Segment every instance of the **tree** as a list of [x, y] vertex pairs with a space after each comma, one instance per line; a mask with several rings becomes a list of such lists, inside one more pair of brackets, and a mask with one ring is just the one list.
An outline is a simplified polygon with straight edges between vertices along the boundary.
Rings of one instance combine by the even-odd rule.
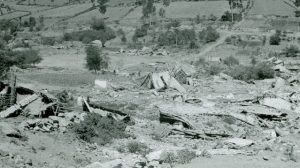
[[156, 13], [156, 7], [154, 5], [154, 0], [144, 0], [143, 2], [143, 6], [142, 11], [143, 15], [142, 19], [150, 19], [150, 24], [151, 26], [152, 15], [153, 17]]
[[172, 0], [163, 0], [163, 5], [167, 7], [170, 5], [171, 1]]
[[165, 17], [165, 12], [166, 14], [165, 9], [161, 8], [160, 8], [159, 12], [159, 16], [163, 18]]
[[208, 27], [200, 32], [199, 31], [199, 35], [198, 35], [200, 40], [205, 42], [207, 43], [216, 41], [220, 36], [218, 32], [210, 26], [208, 26]]
[[107, 9], [107, 4], [106, 3], [110, 0], [97, 0], [99, 5], [99, 10], [101, 14], [105, 14], [107, 10], [106, 7]]
[[94, 17], [93, 16], [91, 24], [91, 28], [95, 30], [105, 30], [106, 29], [106, 25], [103, 19], [97, 19]]
[[34, 17], [30, 17], [29, 20], [29, 26], [31, 27], [35, 27], [36, 25], [36, 19]]
[[200, 24], [201, 22], [201, 20], [200, 15], [197, 15], [195, 19], [196, 24]]
[[95, 46], [91, 45], [90, 45], [85, 48], [86, 56], [86, 67], [90, 70], [91, 70], [95, 71], [95, 73], [100, 70], [107, 68], [108, 66], [109, 61], [107, 56], [103, 54], [99, 48]]
[[269, 40], [270, 45], [279, 45], [281, 41], [280, 34], [281, 36], [281, 33], [278, 29], [275, 34], [270, 37], [270, 42]]
[[300, 5], [300, 0], [295, 0], [294, 5], [295, 3], [295, 6], [299, 7]]

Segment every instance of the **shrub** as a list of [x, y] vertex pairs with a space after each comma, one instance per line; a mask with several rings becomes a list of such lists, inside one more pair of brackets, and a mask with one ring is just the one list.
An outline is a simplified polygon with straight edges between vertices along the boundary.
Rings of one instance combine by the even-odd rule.
[[207, 65], [205, 64], [207, 63], [204, 57], [200, 57], [195, 63], [195, 65], [196, 67], [201, 66]]
[[275, 34], [270, 37], [270, 42], [269, 40], [270, 45], [279, 45], [281, 40], [280, 37], [281, 36], [277, 33]]
[[175, 162], [176, 164], [177, 159], [176, 155], [172, 152], [166, 152], [161, 155], [163, 155], [162, 158], [164, 158], [163, 162], [166, 163], [171, 164], [169, 165], [174, 166]]
[[177, 152], [177, 163], [182, 164], [186, 164], [188, 163], [193, 159], [197, 157], [196, 153], [194, 151], [190, 151], [186, 149], [184, 149]]
[[125, 35], [122, 35], [121, 39], [122, 43], [126, 43], [127, 41], [127, 39]]
[[200, 40], [206, 43], [213, 42], [217, 40], [220, 36], [220, 34], [214, 29], [210, 26], [208, 26], [208, 27], [200, 32], [199, 31], [199, 35], [198, 35]]
[[176, 30], [172, 31], [171, 30], [161, 33], [158, 38], [158, 44], [161, 46], [178, 45], [189, 45], [190, 48], [197, 48], [196, 40], [196, 34], [195, 30], [191, 29], [186, 29], [182, 30], [174, 29]]
[[225, 65], [230, 66], [239, 65], [239, 60], [232, 56], [225, 58], [223, 62], [224, 62]]
[[143, 37], [147, 35], [149, 26], [146, 24], [145, 24], [139, 28], [136, 28], [136, 29], [132, 38], [134, 42], [135, 40], [136, 42], [136, 39]]
[[100, 115], [93, 113], [88, 113], [84, 121], [80, 122], [79, 124], [75, 124], [73, 129], [77, 136], [79, 138], [87, 142], [92, 143], [96, 143], [100, 145], [104, 145], [111, 142], [112, 139], [119, 138], [125, 138], [129, 136], [125, 133], [126, 125], [124, 122], [120, 121], [116, 121], [110, 118], [100, 116]]
[[150, 149], [144, 144], [139, 142], [133, 141], [131, 143], [130, 141], [127, 145], [127, 148], [130, 153], [135, 153], [136, 155], [136, 153], [144, 155], [148, 154], [150, 151]]
[[17, 57], [21, 64], [26, 65], [38, 64], [39, 63], [42, 61], [42, 57], [40, 56], [38, 51], [30, 49], [31, 50], [18, 51], [14, 52], [14, 55]]
[[174, 28], [176, 28], [180, 26], [181, 24], [179, 20], [172, 20], [171, 22], [166, 25], [167, 29]]
[[110, 28], [108, 27], [104, 30], [106, 31], [100, 30], [86, 30], [73, 32], [69, 33], [65, 33], [63, 39], [66, 41], [80, 41], [87, 44], [95, 40], [99, 40], [102, 42], [102, 46], [105, 47], [106, 40], [107, 41], [113, 39], [116, 37], [115, 32]]
[[224, 68], [219, 64], [214, 64], [216, 63], [212, 64], [206, 67], [205, 69], [207, 74], [212, 75], [217, 75], [221, 72], [222, 72]]
[[95, 30], [105, 30], [107, 28], [105, 23], [103, 19], [97, 19], [94, 17], [93, 16], [91, 24], [91, 28]]
[[232, 13], [234, 14], [230, 13], [232, 12], [226, 11], [225, 12], [221, 17], [221, 21], [233, 21], [231, 20], [235, 21], [239, 21], [242, 20], [242, 14], [236, 13]]
[[87, 61], [86, 67], [90, 70], [92, 70], [96, 72], [100, 70], [104, 69], [108, 67], [109, 61], [108, 57], [106, 55], [102, 54], [101, 50], [97, 47], [92, 45], [88, 45], [85, 50], [86, 54], [86, 63]]
[[274, 71], [270, 65], [266, 63], [260, 63], [253, 66], [242, 66], [244, 65], [237, 66], [233, 69], [229, 71], [228, 75], [232, 76], [235, 79], [246, 81], [253, 80], [258, 80], [269, 79], [274, 77]]
[[56, 41], [55, 37], [42, 37], [41, 40], [42, 44], [45, 45], [53, 46], [54, 45]]
[[299, 52], [300, 52], [299, 48], [295, 45], [291, 45], [291, 46], [286, 47], [284, 51], [287, 58], [288, 57], [296, 57]]

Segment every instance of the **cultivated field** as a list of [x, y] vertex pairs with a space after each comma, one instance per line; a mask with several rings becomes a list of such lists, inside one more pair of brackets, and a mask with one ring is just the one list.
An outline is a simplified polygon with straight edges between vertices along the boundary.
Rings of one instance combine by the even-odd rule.
[[[227, 1], [200, 1], [198, 2], [175, 2], [171, 3], [169, 7], [165, 7], [166, 13], [166, 17], [169, 18], [195, 18], [197, 14], [198, 15], [203, 16], [203, 15], [208, 16], [212, 14], [218, 17], [220, 17], [225, 11], [229, 10], [229, 6]], [[142, 12], [142, 8], [138, 7], [126, 17], [123, 19], [139, 19]], [[163, 7], [161, 3], [160, 4], [156, 4], [157, 11], [162, 7]]]
[[252, 15], [264, 15], [268, 16], [270, 15], [287, 16], [294, 17], [295, 15], [294, 10], [295, 12], [295, 8], [292, 7], [287, 4], [286, 4], [284, 0], [254, 0], [254, 5], [252, 9], [250, 10], [249, 14]]

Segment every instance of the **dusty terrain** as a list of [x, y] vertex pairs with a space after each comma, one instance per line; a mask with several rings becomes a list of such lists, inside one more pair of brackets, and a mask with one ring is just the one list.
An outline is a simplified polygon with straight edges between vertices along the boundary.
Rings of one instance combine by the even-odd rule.
[[[299, 46], [298, 40], [284, 41], [278, 46], [271, 46], [268, 42], [273, 31], [257, 31], [261, 24], [265, 26], [269, 22], [268, 15], [272, 15], [275, 10], [277, 15], [292, 16], [294, 11], [285, 11], [290, 8], [280, 1], [254, 0], [249, 15], [229, 28], [216, 27], [221, 37], [214, 42], [202, 45], [197, 49], [187, 49], [167, 47], [160, 49], [168, 54], [161, 54], [150, 46], [139, 49], [128, 48], [120, 42], [119, 37], [106, 43], [106, 47], [101, 49], [110, 59], [109, 69], [102, 73], [94, 73], [87, 70], [85, 65], [86, 61], [85, 43], [66, 41], [52, 45], [33, 44], [32, 48], [38, 49], [43, 60], [30, 69], [15, 69], [17, 87], [35, 92], [31, 94], [18, 95], [17, 103], [37, 93], [40, 97], [48, 93], [55, 96], [54, 100], [64, 105], [51, 116], [29, 115], [36, 111], [40, 113], [45, 112], [34, 101], [21, 108], [17, 116], [2, 116], [0, 111], [0, 167], [7, 168], [25, 167], [66, 168], [134, 167], [219, 168], [292, 168], [300, 166], [300, 79], [299, 70], [285, 70], [288, 65], [281, 62], [293, 62], [294, 58], [270, 58], [268, 54], [272, 51], [279, 51], [292, 44]], [[85, 28], [91, 17], [107, 18], [107, 22], [115, 29], [122, 27], [130, 38], [138, 25], [142, 7], [119, 6], [119, 1], [112, 1], [105, 15], [99, 14], [97, 9], [87, 11], [93, 4], [86, 0], [79, 4], [65, 5], [65, 1], [55, 1], [37, 0], [37, 6], [30, 6], [26, 2], [4, 1], [14, 7], [14, 11], [0, 16], [0, 19], [12, 19], [24, 16], [23, 18], [44, 16], [47, 29], [37, 32], [24, 31], [33, 37], [48, 36], [60, 36], [67, 31]], [[91, 113], [103, 114], [103, 112], [121, 117], [128, 116], [134, 124], [127, 124], [125, 132], [130, 136], [126, 138], [117, 138], [104, 145], [86, 142], [78, 138], [74, 132], [73, 126], [83, 121], [85, 116]], [[238, 57], [241, 65], [250, 65], [254, 56], [258, 61], [270, 63], [277, 75], [272, 79], [241, 81], [223, 73], [211, 75], [204, 73], [206, 68], [192, 64], [201, 57], [205, 58], [209, 65], [224, 66], [220, 61], [230, 56]], [[173, 2], [166, 10], [167, 18], [183, 20], [204, 14], [208, 16], [213, 13], [219, 17], [229, 8], [227, 1], [184, 2]], [[163, 89], [150, 88], [141, 85], [148, 76], [155, 82], [152, 75], [156, 73], [179, 71], [183, 70], [186, 74], [187, 82], [181, 82], [179, 78], [173, 77], [178, 82], [174, 85], [163, 83]], [[267, 37], [267, 43], [261, 46], [253, 45], [238, 46], [226, 43], [226, 39], [234, 35], [239, 35], [246, 38], [250, 37], [257, 38]], [[131, 152], [129, 146], [131, 142], [141, 143], [147, 147], [147, 153]], [[86, 110], [87, 106], [81, 98], [89, 99], [92, 110]], [[58, 98], [62, 93], [68, 98], [66, 103]], [[107, 86], [97, 85], [95, 80], [107, 82]], [[203, 24], [193, 25], [196, 30], [203, 29]], [[253, 15], [263, 15], [263, 19], [255, 20]], [[171, 115], [169, 119], [163, 120], [162, 114]], [[267, 7], [272, 8], [272, 13]]]

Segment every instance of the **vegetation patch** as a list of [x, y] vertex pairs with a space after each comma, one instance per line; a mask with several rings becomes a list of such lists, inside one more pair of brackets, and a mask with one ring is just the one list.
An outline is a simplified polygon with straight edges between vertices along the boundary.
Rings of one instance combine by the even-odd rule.
[[111, 142], [112, 139], [121, 138], [126, 138], [129, 136], [125, 133], [126, 125], [124, 122], [120, 121], [116, 121], [110, 118], [103, 117], [97, 114], [92, 113], [88, 113], [88, 115], [84, 118], [86, 119], [78, 124], [75, 124], [73, 129], [77, 136], [79, 138], [87, 142], [92, 143], [96, 143], [100, 145], [104, 145]]
[[246, 81], [253, 80], [258, 80], [269, 79], [274, 77], [274, 71], [271, 66], [270, 64], [264, 63], [260, 63], [252, 66], [248, 66], [240, 65], [236, 66], [232, 69], [227, 72], [227, 74], [233, 77], [234, 79]]

